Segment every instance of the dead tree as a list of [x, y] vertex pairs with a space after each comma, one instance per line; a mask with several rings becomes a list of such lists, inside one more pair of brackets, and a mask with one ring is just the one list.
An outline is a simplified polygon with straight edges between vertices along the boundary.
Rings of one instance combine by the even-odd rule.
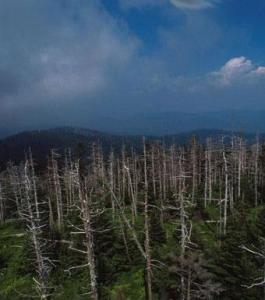
[[[109, 180], [111, 188], [111, 190], [115, 190], [114, 187], [115, 182], [114, 173], [114, 154], [112, 149], [109, 157]], [[112, 193], [110, 196], [111, 198], [111, 204], [113, 216], [114, 216], [115, 210], [115, 204]]]
[[256, 139], [256, 144], [253, 146], [255, 147], [254, 152], [254, 188], [255, 206], [259, 205], [258, 204], [258, 192], [259, 174], [259, 161], [260, 149], [260, 145], [258, 135]]
[[62, 193], [60, 179], [58, 167], [58, 163], [56, 159], [58, 157], [58, 153], [57, 155], [53, 149], [51, 152], [51, 163], [50, 167], [51, 177], [51, 184], [55, 199], [57, 216], [57, 226], [59, 230], [62, 229], [63, 225], [63, 206]]
[[43, 239], [43, 229], [45, 225], [42, 224], [41, 219], [40, 203], [38, 199], [34, 168], [31, 157], [30, 155], [30, 159], [25, 162], [23, 181], [24, 187], [23, 211], [21, 214], [26, 222], [27, 226], [27, 231], [31, 239], [32, 243], [32, 247], [35, 257], [34, 261], [37, 278], [33, 278], [36, 286], [37, 291], [41, 299], [45, 300], [49, 298], [50, 294], [50, 289], [48, 285], [48, 281], [49, 277], [51, 262], [45, 253], [45, 250], [47, 246]]
[[238, 198], [242, 197], [241, 196], [241, 177], [243, 161], [243, 156], [242, 149], [243, 151], [242, 145], [243, 147], [242, 142], [242, 138], [240, 138], [239, 141], [238, 158], [238, 191], [237, 195], [238, 193]]
[[[180, 230], [181, 234], [180, 238], [180, 242], [181, 254], [180, 252], [181, 267], [183, 268], [182, 262], [183, 262], [187, 247], [190, 242], [191, 231], [192, 227], [188, 220], [188, 215], [186, 211], [186, 207], [188, 203], [184, 196], [185, 188], [185, 182], [186, 176], [183, 164], [184, 160], [183, 151], [181, 148], [178, 161], [179, 167], [178, 181], [179, 183], [177, 199], [177, 208], [179, 205], [180, 223]], [[181, 300], [185, 300], [186, 298], [186, 291], [188, 291], [189, 291], [189, 286], [186, 287], [185, 277], [181, 274]], [[188, 296], [190, 293], [188, 292]]]
[[22, 190], [20, 179], [20, 172], [19, 168], [11, 165], [9, 165], [7, 169], [8, 178], [11, 189], [13, 201], [16, 205], [16, 212], [18, 217], [20, 217], [21, 209]]
[[75, 231], [71, 231], [71, 235], [83, 235], [83, 241], [84, 249], [78, 249], [74, 247], [72, 241], [70, 244], [70, 249], [83, 255], [84, 255], [86, 263], [82, 265], [70, 267], [66, 272], [72, 273], [70, 272], [75, 269], [87, 268], [89, 271], [90, 279], [89, 286], [89, 290], [88, 294], [90, 295], [92, 300], [99, 300], [98, 292], [98, 288], [96, 266], [96, 260], [94, 250], [94, 234], [95, 228], [93, 228], [93, 218], [100, 213], [98, 211], [95, 215], [92, 205], [92, 200], [93, 188], [88, 188], [88, 178], [81, 178], [79, 169], [79, 165], [77, 162], [76, 167], [76, 184], [78, 191], [78, 203], [75, 205], [79, 213], [82, 228], [71, 224], [71, 226]]
[[75, 199], [75, 195], [74, 176], [75, 172], [74, 171], [74, 164], [72, 160], [71, 150], [69, 148], [65, 153], [64, 173], [63, 176], [64, 186], [64, 190], [66, 201], [66, 210], [68, 215], [70, 207], [74, 204]]
[[228, 165], [226, 153], [225, 149], [224, 147], [222, 152], [223, 158], [224, 167], [225, 185], [224, 197], [223, 201], [224, 203], [223, 214], [223, 231], [224, 235], [226, 234], [227, 226], [227, 222], [228, 204], [228, 200], [229, 202], [228, 195], [229, 184], [228, 179]]
[[151, 250], [150, 246], [149, 217], [149, 207], [148, 190], [147, 159], [147, 155], [145, 139], [143, 139], [143, 152], [144, 158], [143, 156], [144, 162], [144, 222], [145, 244], [146, 266], [146, 274], [147, 294], [147, 298], [148, 300], [152, 300], [153, 299], [152, 294], [152, 271]]
[[128, 180], [128, 186], [129, 184], [128, 190], [129, 188], [128, 192], [130, 196], [132, 204], [131, 206], [132, 216], [132, 220], [134, 224], [135, 220], [136, 216], [137, 218], [137, 201], [134, 192], [133, 186], [132, 179], [129, 167], [128, 168], [125, 164], [124, 167], [124, 168], [127, 174]]
[[196, 201], [195, 200], [195, 193], [197, 189], [197, 184], [198, 172], [197, 161], [198, 163], [197, 150], [197, 143], [195, 137], [192, 138], [191, 153], [192, 171], [192, 202]]
[[263, 262], [263, 271], [262, 269], [263, 276], [254, 280], [254, 283], [252, 283], [249, 285], [244, 285], [247, 289], [251, 289], [255, 287], [262, 287], [264, 290], [264, 297], [265, 295], [265, 240], [263, 237], [262, 239], [263, 245], [264, 243], [263, 249], [257, 249], [256, 247], [252, 246], [251, 248], [244, 245], [241, 245], [240, 248], [253, 255], [257, 258], [261, 259]]
[[38, 198], [37, 193], [36, 179], [35, 172], [35, 168], [32, 153], [30, 148], [29, 151], [29, 156], [28, 161], [30, 165], [31, 174], [31, 178], [33, 190], [34, 199], [35, 203], [36, 211], [36, 215], [37, 219], [40, 219], [39, 208]]
[[206, 143], [205, 158], [205, 176], [204, 181], [205, 179], [204, 194], [204, 198], [205, 208], [207, 205], [207, 203], [212, 201], [212, 150], [212, 142], [210, 138], [208, 138]]
[[153, 144], [151, 147], [151, 168], [152, 184], [153, 192], [153, 196], [156, 200], [157, 195], [156, 188], [156, 174], [155, 161], [156, 163], [155, 158], [155, 148]]
[[5, 200], [3, 191], [2, 186], [2, 184], [0, 180], [0, 223], [4, 222], [5, 220]]

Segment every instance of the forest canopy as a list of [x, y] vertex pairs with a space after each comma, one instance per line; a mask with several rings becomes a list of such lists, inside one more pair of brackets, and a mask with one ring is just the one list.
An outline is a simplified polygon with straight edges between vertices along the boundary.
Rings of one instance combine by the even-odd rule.
[[193, 138], [185, 145], [166, 146], [160, 143], [143, 141], [140, 150], [123, 146], [121, 151], [104, 153], [100, 144], [94, 142], [88, 156], [81, 146], [74, 151], [66, 149], [64, 155], [60, 155], [51, 149], [47, 162], [47, 167], [39, 169], [30, 148], [24, 161], [17, 165], [10, 163], [0, 176], [0, 299], [9, 299], [121, 299], [263, 299], [265, 285], [264, 270], [265, 256], [264, 223], [265, 209], [263, 196], [265, 187], [265, 149], [258, 139], [250, 146], [242, 137], [233, 136], [224, 142], [224, 137], [217, 141], [210, 138], [202, 145]]

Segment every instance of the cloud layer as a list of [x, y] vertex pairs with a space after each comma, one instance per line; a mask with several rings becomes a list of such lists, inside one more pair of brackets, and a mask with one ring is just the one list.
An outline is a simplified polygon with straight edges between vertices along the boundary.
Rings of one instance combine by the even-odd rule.
[[171, 4], [178, 8], [185, 9], [199, 10], [209, 8], [214, 6], [216, 2], [215, 0], [169, 0]]
[[[221, 52], [229, 45], [232, 49], [237, 48], [240, 41], [238, 32], [230, 34], [229, 30], [224, 31], [218, 23], [205, 13], [183, 14], [168, 4], [160, 17], [166, 19], [166, 25], [162, 21], [156, 25], [151, 44], [147, 44], [150, 32], [145, 28], [140, 28], [143, 32], [139, 32], [139, 24], [136, 31], [126, 18], [132, 11], [126, 11], [118, 17], [113, 15], [97, 0], [56, 1], [52, 0], [2, 0], [0, 6], [0, 126], [5, 127], [15, 126], [22, 128], [28, 127], [69, 125], [90, 126], [89, 120], [94, 118], [99, 122], [101, 116], [126, 116], [146, 112], [158, 112], [164, 110], [203, 111], [230, 108], [252, 108], [254, 100], [256, 108], [265, 108], [263, 96], [265, 92], [265, 67], [261, 64], [255, 63], [252, 57], [234, 57], [228, 53]], [[173, 1], [177, 8], [200, 9], [209, 7], [215, 3], [211, 1], [184, 1]], [[155, 1], [151, 0], [123, 0], [124, 5], [160, 5], [157, 9], [157, 13], [164, 9], [162, 3], [169, 4], [168, 0]], [[132, 14], [137, 22], [142, 13], [135, 10]], [[233, 57], [223, 64], [225, 57]], [[149, 11], [144, 11], [145, 18]]]
[[100, 92], [110, 85], [114, 74], [118, 74], [123, 71], [131, 60], [138, 46], [138, 40], [128, 33], [126, 27], [123, 29], [119, 27], [117, 22], [109, 15], [97, 1], [90, 1], [78, 0], [74, 2], [64, 1], [42, 0], [37, 1], [3, 0], [0, 4], [0, 39], [1, 43], [0, 58], [0, 115], [4, 117], [16, 107], [23, 109], [50, 105], [79, 99], [83, 97], [88, 99], [92, 97], [99, 97]]

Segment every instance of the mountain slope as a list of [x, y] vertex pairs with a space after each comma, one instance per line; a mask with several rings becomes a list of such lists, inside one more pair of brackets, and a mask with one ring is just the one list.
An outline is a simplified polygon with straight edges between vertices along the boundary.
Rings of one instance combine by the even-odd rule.
[[[87, 153], [90, 146], [94, 143], [100, 143], [104, 152], [108, 153], [112, 147], [116, 151], [120, 151], [123, 145], [130, 147], [134, 147], [137, 150], [141, 148], [142, 142], [142, 136], [130, 136], [114, 135], [82, 128], [75, 128], [65, 127], [46, 130], [24, 132], [11, 136], [0, 141], [0, 165], [3, 169], [9, 160], [16, 164], [23, 160], [27, 151], [31, 148], [35, 161], [39, 164], [46, 164], [48, 155], [50, 150], [54, 149], [61, 155], [67, 148], [71, 148], [74, 155], [81, 150]], [[194, 135], [203, 144], [208, 136], [216, 138], [222, 135], [230, 136], [233, 134], [229, 131], [215, 130], [198, 130], [174, 135], [158, 136], [146, 136], [147, 141], [156, 141], [169, 145], [173, 143], [178, 144], [186, 144]], [[249, 140], [253, 140], [255, 137], [252, 133], [244, 136]]]
[[80, 150], [80, 146], [85, 151], [94, 143], [100, 143], [105, 152], [110, 150], [111, 148], [116, 149], [120, 149], [122, 144], [130, 144], [136, 146], [141, 141], [141, 137], [135, 137], [117, 136], [101, 132], [80, 128], [75, 128], [63, 127], [65, 128], [60, 128], [45, 130], [23, 132], [4, 139], [0, 141], [0, 166], [4, 167], [9, 160], [17, 164], [24, 159], [26, 153], [30, 148], [33, 154], [35, 160], [39, 163], [43, 163], [47, 161], [48, 154], [51, 149], [55, 149], [61, 155], [67, 148], [71, 148], [74, 153]]

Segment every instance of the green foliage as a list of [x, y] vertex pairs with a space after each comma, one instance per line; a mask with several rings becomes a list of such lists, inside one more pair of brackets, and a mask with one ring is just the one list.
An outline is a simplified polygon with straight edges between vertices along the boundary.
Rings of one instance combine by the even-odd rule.
[[144, 272], [143, 268], [141, 268], [133, 267], [130, 272], [121, 274], [118, 281], [109, 289], [110, 295], [110, 299], [115, 300], [144, 300], [145, 298], [144, 277]]
[[29, 260], [28, 243], [27, 237], [24, 231], [20, 229], [22, 225], [16, 221], [10, 221], [5, 224], [0, 226], [0, 299], [7, 300], [11, 300], [24, 299], [23, 295], [36, 294], [33, 285], [31, 270], [32, 268], [31, 264]]

